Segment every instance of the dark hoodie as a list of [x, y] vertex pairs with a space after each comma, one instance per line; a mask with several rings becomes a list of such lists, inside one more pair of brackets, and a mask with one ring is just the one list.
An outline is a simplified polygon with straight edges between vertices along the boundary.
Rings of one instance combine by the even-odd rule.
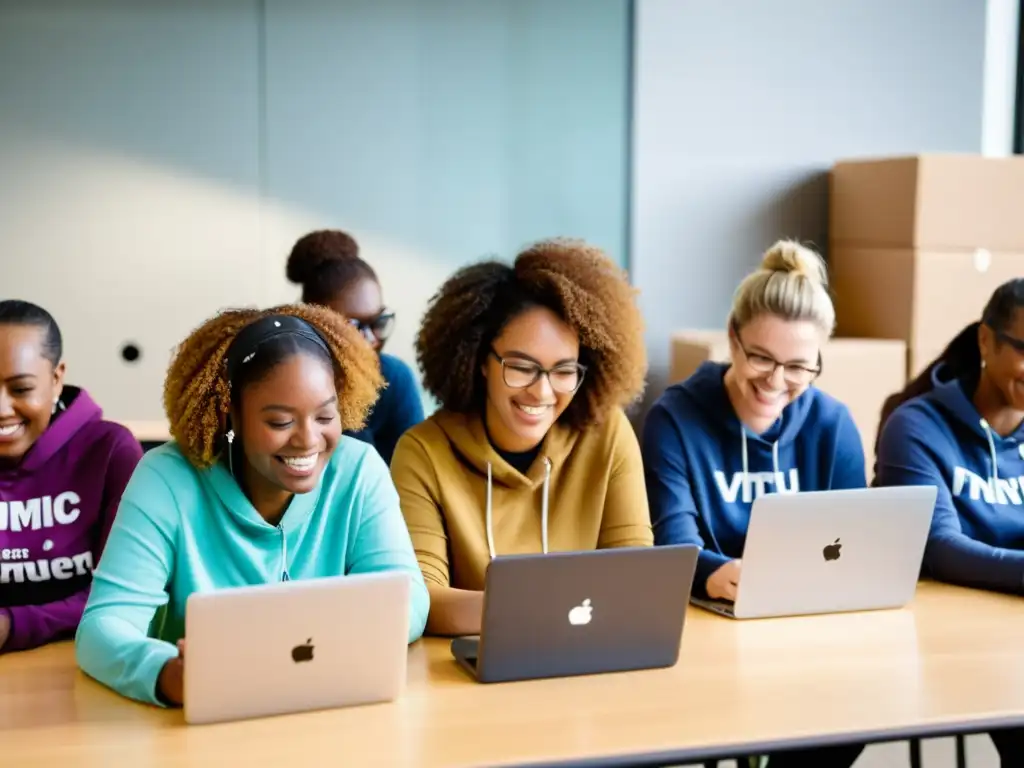
[[752, 501], [764, 493], [810, 491], [866, 487], [865, 459], [860, 435], [846, 406], [812, 386], [784, 409], [781, 416], [764, 434], [757, 435], [744, 428], [731, 405], [723, 380], [728, 365], [707, 361], [686, 380], [667, 389], [656, 402], [645, 421], [642, 444], [647, 489], [656, 544], [694, 543], [701, 547], [693, 592], [703, 597], [707, 578], [728, 560], [742, 557]]
[[88, 596], [92, 575], [113, 520], [122, 493], [143, 451], [127, 428], [102, 420], [102, 411], [84, 390], [65, 386], [62, 399], [67, 409], [57, 415], [15, 468], [0, 470], [0, 611], [11, 620], [11, 632], [0, 653], [35, 647], [74, 634]]
[[941, 365], [932, 372], [933, 391], [905, 402], [892, 413], [883, 428], [879, 440], [875, 485], [935, 485], [939, 490], [924, 560], [924, 574], [940, 580], [971, 587], [1021, 593], [1024, 589], [1024, 426], [1005, 438], [993, 432], [972, 403], [975, 381], [954, 380], [942, 383], [944, 370]]

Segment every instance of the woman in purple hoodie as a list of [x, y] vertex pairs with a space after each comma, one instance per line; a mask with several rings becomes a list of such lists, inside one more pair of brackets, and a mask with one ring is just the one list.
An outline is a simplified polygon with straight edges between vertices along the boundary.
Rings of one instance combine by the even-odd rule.
[[142, 454], [141, 446], [125, 427], [102, 420], [102, 411], [84, 390], [64, 385], [61, 331], [51, 315], [44, 309], [26, 301], [0, 300], [0, 653], [29, 649], [75, 634], [89, 593], [91, 579], [123, 491]]

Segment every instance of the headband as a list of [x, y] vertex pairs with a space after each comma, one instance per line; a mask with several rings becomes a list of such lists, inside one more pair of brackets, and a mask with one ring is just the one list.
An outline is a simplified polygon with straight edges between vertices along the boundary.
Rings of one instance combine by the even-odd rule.
[[276, 314], [261, 318], [244, 327], [231, 343], [226, 354], [226, 365], [228, 382], [233, 385], [239, 370], [257, 354], [259, 346], [274, 338], [285, 335], [300, 336], [314, 343], [325, 351], [333, 361], [333, 356], [326, 342], [313, 326], [303, 319], [290, 315]]

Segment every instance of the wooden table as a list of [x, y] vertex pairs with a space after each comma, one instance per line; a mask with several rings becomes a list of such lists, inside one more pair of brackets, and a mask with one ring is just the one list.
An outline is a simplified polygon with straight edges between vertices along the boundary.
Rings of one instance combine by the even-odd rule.
[[995, 726], [1024, 724], [1024, 604], [1017, 598], [923, 583], [909, 610], [739, 622], [690, 608], [679, 664], [671, 669], [486, 686], [470, 681], [451, 660], [446, 642], [429, 638], [410, 649], [409, 688], [396, 703], [209, 726], [184, 726], [180, 711], [164, 711], [124, 700], [76, 672], [70, 643], [0, 658], [0, 752], [4, 764], [18, 767], [68, 765], [84, 768], [120, 766], [331, 766], [628, 765], [671, 764], [787, 746], [973, 732]]
[[126, 421], [120, 422], [123, 426], [130, 430], [137, 440], [141, 443], [160, 443], [168, 441], [171, 439], [167, 422], [164, 419], [159, 421]]

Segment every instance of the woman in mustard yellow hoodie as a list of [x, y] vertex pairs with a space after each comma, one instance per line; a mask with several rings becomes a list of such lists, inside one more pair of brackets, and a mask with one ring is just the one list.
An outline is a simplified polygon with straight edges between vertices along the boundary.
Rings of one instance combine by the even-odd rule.
[[633, 291], [623, 272], [599, 250], [579, 241], [549, 239], [521, 252], [512, 265], [490, 260], [464, 268], [451, 277], [431, 300], [415, 345], [426, 388], [442, 406], [433, 416], [406, 432], [397, 445], [390, 467], [419, 563], [432, 597], [426, 632], [441, 635], [466, 635], [480, 632], [485, 572], [492, 557], [510, 554], [654, 545], [638, 440], [622, 409], [642, 393], [646, 371], [643, 326]]

